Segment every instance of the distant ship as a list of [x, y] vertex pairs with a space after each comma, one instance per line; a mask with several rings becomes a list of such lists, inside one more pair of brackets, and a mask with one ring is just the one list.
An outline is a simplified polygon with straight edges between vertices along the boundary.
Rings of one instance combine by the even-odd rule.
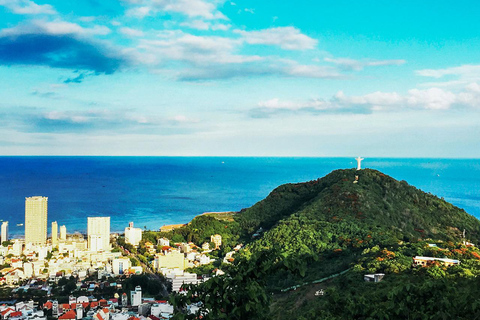
[[21, 223], [16, 225], [19, 227], [25, 225]]

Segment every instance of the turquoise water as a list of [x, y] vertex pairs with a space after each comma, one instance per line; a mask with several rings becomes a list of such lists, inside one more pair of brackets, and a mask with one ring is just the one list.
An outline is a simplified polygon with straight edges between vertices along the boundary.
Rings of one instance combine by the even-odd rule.
[[[352, 168], [356, 166], [355, 158], [256, 158], [202, 157], [0, 157], [0, 219], [9, 220], [10, 234], [23, 235], [24, 229], [19, 224], [24, 223], [24, 197], [40, 195], [49, 197], [48, 221], [56, 221], [61, 225], [66, 225], [69, 232], [86, 230], [88, 216], [111, 216], [112, 231], [121, 231], [132, 220], [136, 226], [157, 229], [163, 225], [188, 222], [195, 216], [207, 211], [236, 211], [250, 206], [267, 196], [272, 189], [283, 183], [307, 181], [321, 177], [336, 169], [343, 168]], [[405, 180], [418, 188], [444, 198], [480, 218], [480, 160], [366, 158], [362, 164], [367, 167], [379, 170], [400, 180]]]

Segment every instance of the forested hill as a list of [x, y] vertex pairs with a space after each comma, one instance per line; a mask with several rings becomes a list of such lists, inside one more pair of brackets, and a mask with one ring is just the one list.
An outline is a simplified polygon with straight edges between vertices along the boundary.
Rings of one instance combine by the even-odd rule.
[[[277, 187], [265, 199], [225, 220], [203, 215], [196, 218], [186, 227], [175, 231], [187, 239], [206, 241], [213, 230], [223, 236], [225, 252], [239, 241], [247, 245], [234, 256], [233, 265], [219, 265], [226, 273], [197, 286], [190, 285], [186, 296], [175, 295], [174, 304], [179, 311], [191, 302], [201, 302], [201, 310], [188, 318], [193, 319], [206, 315], [205, 319], [454, 319], [474, 319], [480, 316], [480, 305], [465, 297], [479, 295], [480, 263], [480, 249], [467, 242], [480, 243], [480, 221], [463, 210], [431, 194], [426, 193], [402, 181], [398, 181], [376, 170], [366, 169], [362, 170], [349, 169], [334, 171], [322, 178], [304, 183], [288, 184]], [[432, 259], [426, 268], [414, 266], [414, 256], [457, 259], [460, 263], [450, 267]], [[380, 283], [364, 282], [364, 275], [372, 273], [385, 273], [385, 279]], [[179, 312], [174, 319], [187, 319], [183, 313]]]
[[239, 223], [241, 228], [251, 233], [261, 227], [266, 230], [278, 225], [280, 221], [296, 216], [308, 220], [313, 223], [316, 221], [354, 223], [360, 227], [386, 231], [400, 240], [415, 240], [423, 238], [431, 238], [443, 240], [459, 240], [464, 229], [469, 240], [477, 242], [480, 236], [480, 221], [468, 214], [463, 210], [431, 194], [426, 193], [410, 185], [404, 181], [398, 181], [376, 170], [368, 169], [361, 170], [348, 169], [344, 170], [335, 170], [323, 178], [303, 183], [281, 185], [272, 191], [267, 197], [250, 208], [243, 210], [237, 214], [235, 220]]

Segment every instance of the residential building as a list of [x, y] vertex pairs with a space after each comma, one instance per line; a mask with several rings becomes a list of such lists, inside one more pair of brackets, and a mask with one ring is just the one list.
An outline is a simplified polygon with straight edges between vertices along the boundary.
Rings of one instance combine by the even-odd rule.
[[159, 240], [158, 238], [157, 245], [161, 247], [167, 246], [170, 246], [170, 242], [169, 239], [165, 238], [160, 238]]
[[222, 243], [222, 239], [221, 235], [217, 234], [211, 236], [211, 243], [212, 241], [215, 245], [215, 250], [219, 249]]
[[133, 222], [130, 222], [128, 227], [125, 228], [125, 242], [133, 245], [137, 247], [142, 238], [142, 229], [140, 228], [134, 228], [133, 226]]
[[160, 253], [155, 255], [155, 266], [158, 270], [162, 268], [166, 268], [173, 269], [177, 268], [181, 270], [184, 270], [187, 266], [187, 262], [189, 262], [185, 259], [184, 254], [177, 251], [172, 251], [170, 252]]
[[444, 258], [427, 257], [419, 256], [415, 256], [413, 259], [415, 265], [424, 267], [428, 265], [437, 261], [438, 262], [446, 266], [458, 265], [460, 262], [459, 260]]
[[131, 262], [129, 258], [117, 258], [119, 259], [114, 259], [112, 262], [112, 269], [114, 274], [117, 275], [121, 275], [127, 273], [131, 266]]
[[89, 250], [94, 252], [103, 251], [110, 251], [110, 217], [88, 217], [87, 233], [88, 237], [88, 246]]
[[52, 234], [51, 238], [52, 246], [55, 247], [58, 245], [58, 225], [56, 221], [54, 221], [51, 226]]
[[183, 284], [197, 284], [203, 281], [201, 280], [203, 279], [198, 279], [198, 278], [197, 274], [191, 273], [186, 273], [186, 272], [182, 275], [172, 275], [166, 278], [172, 282], [172, 291], [174, 292], [178, 292]]
[[3, 242], [8, 241], [8, 221], [3, 221], [1, 227], [1, 237], [0, 246]]
[[66, 241], [67, 235], [67, 230], [65, 225], [61, 225], [63, 226], [60, 226], [60, 240], [65, 241]]
[[138, 307], [142, 302], [142, 291], [140, 286], [136, 286], [134, 291], [131, 291], [131, 306], [136, 306]]
[[384, 278], [385, 274], [383, 273], [377, 273], [375, 274], [365, 274], [364, 276], [364, 280], [368, 282], [379, 282]]
[[25, 243], [28, 244], [45, 245], [47, 238], [47, 225], [48, 203], [48, 198], [40, 196], [36, 196], [32, 197], [25, 197]]

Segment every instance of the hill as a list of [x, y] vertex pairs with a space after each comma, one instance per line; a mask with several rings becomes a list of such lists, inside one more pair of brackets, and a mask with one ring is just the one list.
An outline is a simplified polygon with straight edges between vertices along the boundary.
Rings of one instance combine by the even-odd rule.
[[424, 238], [433, 238], [445, 240], [459, 239], [464, 229], [471, 240], [478, 241], [480, 234], [480, 221], [468, 214], [463, 210], [431, 194], [423, 192], [404, 181], [398, 181], [376, 170], [366, 169], [358, 171], [354, 169], [337, 170], [320, 179], [303, 183], [282, 185], [271, 192], [267, 197], [250, 208], [242, 211], [234, 217], [245, 231], [252, 232], [261, 227], [267, 230], [280, 223], [286, 223], [285, 219], [294, 218], [306, 218], [308, 224], [318, 221], [336, 222], [345, 221], [351, 221], [360, 226], [368, 228], [378, 228], [390, 233], [400, 239], [409, 240]]
[[[435, 318], [449, 317], [467, 319], [480, 311], [480, 307], [461, 302], [454, 292], [460, 291], [462, 295], [477, 294], [478, 282], [474, 280], [480, 273], [480, 251], [475, 247], [462, 245], [463, 241], [478, 243], [480, 232], [480, 221], [459, 208], [441, 199], [372, 169], [356, 170], [335, 170], [323, 178], [303, 183], [287, 184], [277, 187], [264, 200], [234, 215], [229, 227], [218, 231], [233, 239], [247, 240], [246, 248], [235, 256], [234, 266], [221, 266], [226, 272], [225, 276], [217, 277], [197, 287], [191, 287], [185, 301], [202, 301], [211, 318], [248, 319], [306, 319], [317, 318], [334, 319], [369, 319], [376, 310], [383, 316], [373, 317], [395, 319], [418, 318], [428, 310], [437, 312]], [[413, 257], [418, 255], [461, 260], [461, 264], [449, 268], [436, 262], [425, 268], [412, 268]], [[364, 273], [385, 272], [386, 280], [379, 284], [368, 284], [363, 281]], [[324, 290], [326, 298], [319, 298], [314, 294], [320, 289]], [[391, 295], [399, 306], [384, 303]], [[443, 301], [428, 300], [427, 293]], [[454, 300], [460, 307], [456, 309], [450, 304]], [[272, 300], [270, 310], [264, 305]], [[242, 308], [236, 302], [242, 301]], [[449, 302], [441, 297], [448, 297]]]

